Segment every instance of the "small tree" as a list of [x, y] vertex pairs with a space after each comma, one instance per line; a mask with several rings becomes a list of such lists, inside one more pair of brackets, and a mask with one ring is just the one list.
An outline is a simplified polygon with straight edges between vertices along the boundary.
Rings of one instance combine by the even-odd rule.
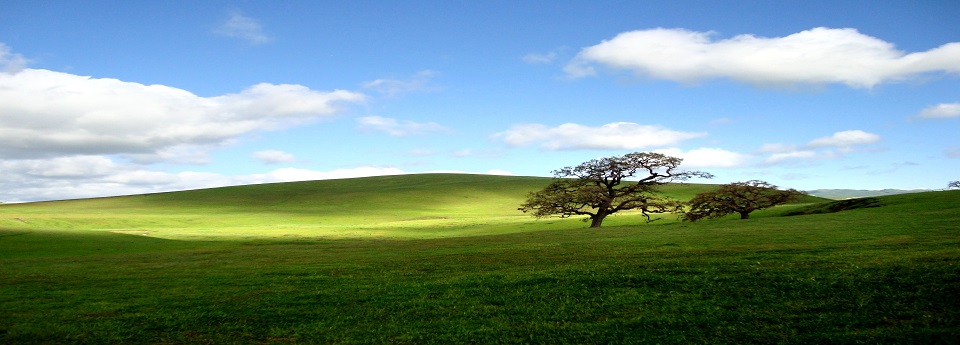
[[682, 219], [688, 221], [694, 221], [705, 218], [719, 218], [732, 213], [740, 213], [740, 219], [748, 219], [751, 212], [795, 200], [804, 193], [793, 189], [785, 190], [780, 190], [775, 186], [763, 181], [753, 180], [744, 182], [737, 182], [725, 185], [716, 190], [698, 194], [686, 204], [690, 206], [690, 211], [683, 212]]
[[960, 181], [952, 181], [948, 183], [948, 189], [959, 188], [960, 188]]
[[[556, 215], [562, 218], [580, 215], [588, 216], [592, 228], [599, 228], [606, 217], [619, 211], [639, 209], [648, 221], [652, 221], [650, 214], [670, 212], [680, 209], [681, 203], [659, 195], [656, 186], [671, 182], [695, 177], [712, 178], [710, 174], [697, 171], [677, 171], [682, 159], [657, 153], [645, 153], [638, 152], [619, 156], [591, 160], [574, 167], [566, 167], [553, 172], [556, 179], [541, 191], [530, 192], [527, 201], [518, 209], [539, 218]], [[635, 182], [626, 180], [640, 173], [643, 177]]]

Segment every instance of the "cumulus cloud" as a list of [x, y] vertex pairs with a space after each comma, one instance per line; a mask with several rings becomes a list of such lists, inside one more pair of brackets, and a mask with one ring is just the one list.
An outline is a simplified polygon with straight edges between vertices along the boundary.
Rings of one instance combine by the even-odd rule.
[[376, 116], [369, 116], [356, 119], [360, 129], [364, 131], [385, 133], [391, 136], [397, 137], [424, 134], [434, 132], [444, 132], [450, 130], [443, 126], [433, 122], [428, 122], [424, 123], [411, 121], [403, 121], [391, 118]]
[[689, 168], [730, 168], [741, 167], [747, 164], [750, 158], [748, 155], [717, 148], [702, 148], [685, 151], [675, 148], [655, 150], [656, 152], [683, 159], [683, 166]]
[[819, 84], [838, 83], [857, 88], [871, 88], [880, 83], [905, 79], [924, 73], [937, 72], [960, 73], [960, 42], [952, 42], [924, 52], [906, 53], [896, 49], [894, 44], [861, 33], [851, 28], [837, 29], [820, 27], [781, 37], [768, 38], [747, 34], [725, 39], [714, 40], [715, 33], [661, 28], [624, 32], [611, 39], [583, 49], [564, 69], [570, 77], [583, 77], [597, 74], [597, 66], [633, 71], [640, 76], [683, 82], [693, 82], [706, 79], [724, 78], [761, 85]]
[[266, 150], [262, 151], [253, 152], [252, 156], [260, 161], [265, 164], [270, 164], [289, 163], [295, 161], [294, 155], [282, 151], [276, 150]]
[[406, 93], [417, 92], [434, 91], [440, 88], [432, 84], [432, 79], [439, 73], [429, 70], [424, 70], [418, 72], [410, 78], [405, 80], [383, 78], [385, 79], [378, 79], [364, 83], [363, 87], [388, 96], [393, 97]]
[[253, 44], [263, 44], [271, 41], [271, 38], [264, 31], [262, 26], [257, 20], [243, 15], [239, 11], [230, 12], [229, 18], [214, 29], [215, 34], [222, 36], [241, 39]]
[[364, 94], [341, 90], [326, 92], [316, 91], [300, 85], [261, 83], [237, 93], [211, 97], [200, 97], [184, 90], [162, 85], [148, 85], [105, 78], [93, 78], [46, 70], [26, 69], [14, 74], [0, 74], [0, 158], [22, 158], [104, 154], [125, 154], [140, 160], [168, 160], [171, 154], [188, 152], [202, 156], [195, 147], [221, 144], [241, 135], [261, 130], [277, 129], [337, 114], [341, 104], [363, 102]]
[[618, 122], [603, 125], [599, 127], [591, 127], [573, 123], [568, 123], [553, 127], [540, 124], [532, 124], [516, 125], [505, 131], [495, 134], [494, 137], [512, 146], [526, 146], [538, 143], [541, 148], [552, 150], [603, 149], [637, 149], [668, 146], [674, 145], [684, 140], [705, 136], [708, 133], [698, 132], [684, 132], [671, 130], [663, 127], [625, 122]]
[[960, 117], [960, 103], [944, 103], [931, 106], [926, 108], [921, 111], [916, 117], [926, 119], [941, 118], [949, 118]]

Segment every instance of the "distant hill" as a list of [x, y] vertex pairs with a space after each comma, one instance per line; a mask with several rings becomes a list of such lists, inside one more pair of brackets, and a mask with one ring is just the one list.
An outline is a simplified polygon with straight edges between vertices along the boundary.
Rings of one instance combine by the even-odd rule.
[[819, 189], [806, 191], [806, 192], [814, 196], [831, 199], [839, 200], [843, 199], [869, 197], [903, 194], [924, 192], [931, 191], [924, 189], [909, 190], [895, 189], [869, 190], [841, 189]]

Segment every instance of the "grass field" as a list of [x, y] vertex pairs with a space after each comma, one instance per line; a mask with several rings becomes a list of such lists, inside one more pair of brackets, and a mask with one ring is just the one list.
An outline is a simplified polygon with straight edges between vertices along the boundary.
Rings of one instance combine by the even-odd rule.
[[[648, 225], [636, 213], [611, 217], [600, 230], [574, 219], [534, 219], [515, 210], [528, 192], [543, 187], [549, 179], [463, 175], [412, 175], [342, 180], [260, 185], [100, 199], [0, 205], [0, 343], [24, 344], [37, 343], [443, 343], [953, 343], [960, 338], [960, 190], [883, 197], [845, 209], [816, 198], [755, 213], [750, 220], [725, 219], [681, 224], [672, 215]], [[711, 185], [675, 185], [664, 191], [685, 200]]]

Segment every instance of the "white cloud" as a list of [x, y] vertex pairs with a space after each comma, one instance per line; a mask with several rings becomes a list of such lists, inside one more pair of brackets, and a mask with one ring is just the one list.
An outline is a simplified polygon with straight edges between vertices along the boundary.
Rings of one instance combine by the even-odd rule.
[[146, 169], [139, 165], [118, 163], [101, 156], [78, 156], [47, 159], [9, 160], [0, 161], [0, 175], [5, 176], [0, 181], [0, 201], [9, 202], [83, 198], [161, 192], [249, 184], [347, 178], [388, 175], [406, 174], [402, 170], [390, 167], [361, 167], [324, 171], [290, 168], [277, 169], [266, 173], [232, 176], [215, 173], [185, 171], [177, 173], [171, 173]]
[[757, 151], [762, 154], [771, 154], [764, 160], [764, 164], [769, 165], [802, 160], [810, 160], [833, 159], [841, 157], [846, 153], [855, 152], [855, 147], [876, 143], [881, 140], [881, 136], [860, 130], [849, 130], [834, 133], [830, 136], [813, 139], [807, 144], [801, 147], [779, 143], [765, 144]]
[[97, 156], [75, 156], [71, 157], [59, 157], [51, 159], [0, 160], [0, 168], [5, 174], [27, 176], [35, 178], [68, 179], [77, 178], [85, 178], [107, 176], [117, 171], [118, 167], [113, 161], [105, 157]]
[[853, 146], [869, 144], [880, 141], [881, 137], [879, 135], [865, 132], [861, 130], [849, 130], [834, 133], [832, 136], [819, 138], [813, 140], [806, 146], [811, 147], [826, 147], [849, 148]]
[[451, 153], [452, 156], [460, 158], [473, 156], [478, 154], [478, 151], [473, 149], [459, 149], [461, 150], [456, 150]]
[[258, 83], [238, 93], [212, 97], [200, 97], [184, 90], [162, 85], [146, 85], [114, 79], [87, 77], [45, 70], [26, 69], [16, 74], [0, 74], [0, 158], [26, 158], [79, 155], [122, 154], [139, 161], [163, 160], [176, 161], [178, 156], [185, 153], [192, 155], [188, 160], [198, 162], [205, 161], [203, 147], [220, 145], [239, 136], [256, 131], [277, 129], [335, 115], [340, 104], [363, 102], [364, 94], [341, 90], [326, 92], [316, 91], [300, 85]]
[[944, 103], [931, 106], [926, 108], [921, 111], [916, 117], [928, 119], [935, 118], [945, 118], [960, 117], [960, 103]]
[[257, 20], [245, 16], [240, 13], [235, 11], [230, 13], [230, 17], [214, 29], [214, 33], [222, 36], [242, 39], [252, 44], [261, 44], [269, 42], [272, 40], [264, 31], [262, 26]]
[[782, 37], [767, 38], [750, 35], [740, 35], [727, 39], [713, 40], [714, 33], [662, 28], [624, 32], [611, 39], [583, 49], [565, 68], [570, 77], [582, 77], [596, 74], [596, 65], [633, 71], [636, 75], [682, 82], [692, 82], [705, 79], [726, 78], [753, 84], [785, 85], [839, 83], [858, 88], [870, 88], [880, 83], [905, 79], [920, 74], [932, 72], [960, 73], [960, 42], [953, 42], [925, 52], [907, 53], [897, 50], [893, 44], [861, 33], [854, 29], [836, 29], [819, 27]]
[[269, 164], [288, 163], [295, 161], [294, 155], [282, 151], [276, 150], [266, 150], [262, 151], [253, 152], [252, 156], [260, 161], [265, 164]]
[[432, 79], [439, 73], [429, 70], [423, 70], [418, 72], [412, 77], [406, 80], [390, 79], [377, 79], [363, 84], [363, 87], [386, 95], [392, 97], [407, 93], [416, 92], [434, 91], [439, 90], [439, 87], [432, 85]]
[[788, 145], [780, 143], [769, 143], [762, 145], [758, 152], [763, 153], [780, 153], [791, 152], [796, 150], [796, 145]]
[[718, 148], [702, 148], [685, 151], [675, 148], [670, 149], [654, 150], [656, 152], [683, 159], [683, 166], [689, 168], [707, 168], [711, 167], [718, 168], [730, 168], [741, 167], [746, 164], [751, 156]]
[[7, 73], [11, 74], [19, 72], [25, 68], [28, 62], [29, 61], [19, 54], [12, 53], [8, 46], [0, 42], [0, 73]]
[[568, 123], [555, 127], [550, 127], [540, 124], [534, 124], [516, 125], [505, 131], [495, 134], [494, 138], [501, 140], [512, 146], [526, 146], [539, 142], [540, 147], [551, 150], [602, 149], [638, 149], [652, 147], [660, 147], [674, 145], [684, 140], [705, 136], [708, 133], [698, 132], [680, 132], [658, 126], [646, 125], [625, 122], [609, 123], [599, 127], [590, 127], [572, 123]]
[[362, 117], [357, 119], [360, 129], [366, 131], [371, 131], [382, 132], [395, 137], [416, 135], [434, 132], [442, 132], [450, 130], [443, 126], [433, 122], [422, 123], [410, 121], [401, 121], [391, 118], [376, 116], [370, 116], [368, 117]]
[[809, 150], [800, 150], [796, 151], [776, 153], [771, 155], [765, 159], [764, 163], [770, 165], [779, 163], [790, 160], [806, 159], [810, 159], [817, 158], [819, 154], [815, 151]]
[[[188, 171], [173, 173], [146, 169], [138, 165], [113, 162], [108, 158], [97, 156], [78, 156], [67, 158], [57, 158], [45, 160], [12, 160], [0, 161], [0, 175], [5, 176], [0, 181], [0, 202], [19, 202], [84, 198], [151, 193], [252, 184], [321, 180], [411, 174], [396, 167], [367, 166], [321, 171], [288, 167], [259, 174], [237, 175]], [[513, 175], [507, 170], [490, 170], [481, 174], [500, 175]], [[429, 171], [423, 173], [470, 173], [470, 171]]]

